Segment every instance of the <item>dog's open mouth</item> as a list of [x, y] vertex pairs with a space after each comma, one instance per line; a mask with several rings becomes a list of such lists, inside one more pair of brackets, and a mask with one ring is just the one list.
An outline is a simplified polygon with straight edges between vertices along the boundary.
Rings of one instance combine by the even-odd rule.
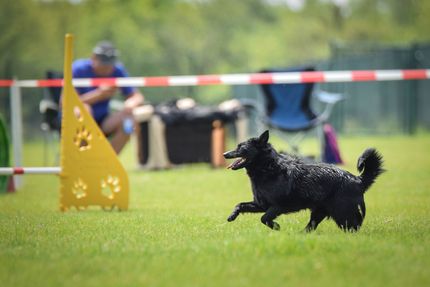
[[241, 168], [244, 167], [245, 163], [246, 163], [246, 159], [244, 158], [240, 158], [236, 160], [230, 164], [227, 168], [229, 169], [231, 168], [232, 170], [236, 170]]

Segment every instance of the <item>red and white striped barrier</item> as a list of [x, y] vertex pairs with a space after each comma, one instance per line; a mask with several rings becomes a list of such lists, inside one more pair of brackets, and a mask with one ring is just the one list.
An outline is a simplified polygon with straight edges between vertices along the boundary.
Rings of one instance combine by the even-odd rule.
[[[152, 77], [105, 78], [98, 78], [74, 79], [72, 84], [76, 87], [88, 87], [104, 85], [123, 87], [155, 87], [180, 86], [230, 85], [270, 84], [277, 83], [308, 83], [349, 82], [372, 81], [414, 80], [430, 79], [430, 69], [415, 69], [413, 70], [367, 70], [345, 71], [323, 71], [301, 72], [258, 73], [248, 74], [232, 74], [210, 75], [178, 76]], [[51, 80], [0, 80], [0, 87], [9, 87], [15, 84], [20, 87], [61, 87], [63, 83], [62, 79], [53, 79]]]
[[60, 174], [61, 170], [61, 167], [0, 167], [0, 175], [12, 175], [31, 174]]

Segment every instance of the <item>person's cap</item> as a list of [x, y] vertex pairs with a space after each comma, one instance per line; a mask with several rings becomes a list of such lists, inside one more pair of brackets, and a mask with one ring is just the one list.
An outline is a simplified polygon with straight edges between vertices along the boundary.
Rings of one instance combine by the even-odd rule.
[[119, 55], [119, 51], [115, 48], [111, 42], [107, 41], [102, 41], [97, 44], [93, 50], [93, 52], [96, 56], [101, 62], [102, 64], [107, 65], [114, 65]]

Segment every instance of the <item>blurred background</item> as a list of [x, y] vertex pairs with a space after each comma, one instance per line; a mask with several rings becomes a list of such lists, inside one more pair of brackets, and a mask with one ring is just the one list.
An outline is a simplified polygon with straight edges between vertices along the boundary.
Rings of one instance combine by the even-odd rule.
[[[111, 40], [121, 52], [120, 58], [132, 76], [140, 77], [151, 76], [246, 73], [258, 72], [263, 69], [287, 67], [299, 65], [312, 65], [321, 70], [388, 69], [405, 69], [430, 68], [430, 1], [426, 0], [244, 0], [238, 1], [218, 0], [0, 0], [0, 79], [44, 79], [47, 70], [62, 71], [64, 34], [69, 32], [75, 35], [75, 58], [89, 57], [95, 44], [102, 39]], [[318, 88], [344, 94], [346, 99], [335, 107], [331, 120], [337, 131], [343, 134], [410, 134], [430, 128], [430, 82], [424, 81], [363, 82], [357, 83], [323, 84]], [[203, 104], [215, 104], [233, 97], [258, 97], [259, 88], [254, 86], [207, 86], [197, 87], [141, 88], [149, 103], [159, 103], [173, 98], [190, 97]], [[44, 92], [43, 88], [24, 88], [23, 92], [24, 135], [26, 139], [42, 136], [40, 129], [41, 118], [38, 107]], [[9, 90], [2, 88], [0, 92], [0, 113], [9, 121]]]

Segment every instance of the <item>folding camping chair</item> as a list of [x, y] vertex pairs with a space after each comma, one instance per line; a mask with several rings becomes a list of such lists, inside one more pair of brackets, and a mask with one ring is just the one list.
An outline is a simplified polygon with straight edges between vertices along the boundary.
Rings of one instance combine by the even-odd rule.
[[[311, 106], [311, 100], [314, 90], [314, 83], [298, 83], [296, 84], [263, 84], [261, 87], [265, 101], [264, 106], [253, 101], [241, 101], [245, 107], [256, 109], [258, 117], [263, 124], [288, 142], [291, 148], [293, 153], [299, 153], [299, 144], [304, 138], [308, 132], [316, 130], [316, 135], [321, 146], [321, 152], [324, 148], [323, 125], [328, 119], [332, 111], [334, 105], [343, 98], [341, 94], [334, 94], [321, 91], [315, 94], [318, 100], [325, 105], [323, 112], [319, 114], [315, 113]], [[300, 68], [280, 69], [263, 70], [262, 73], [287, 72], [310, 72], [316, 70], [312, 67], [304, 67]]]

